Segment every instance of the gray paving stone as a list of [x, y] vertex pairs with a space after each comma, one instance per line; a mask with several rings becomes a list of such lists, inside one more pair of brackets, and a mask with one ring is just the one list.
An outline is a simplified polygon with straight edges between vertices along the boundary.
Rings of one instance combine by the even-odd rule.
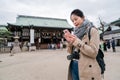
[[[66, 58], [66, 57], [68, 54], [65, 49], [61, 50], [42, 50], [27, 52], [17, 53], [13, 55], [15, 56], [9, 56], [9, 54], [0, 54], [0, 61], [3, 61], [1, 62], [0, 63], [0, 80], [67, 80], [67, 75], [69, 62]], [[117, 47], [117, 50], [119, 50], [115, 53], [112, 52], [112, 50], [108, 50], [105, 54], [106, 70], [104, 75], [104, 79], [102, 80], [119, 80], [120, 78], [120, 51], [120, 47]]]

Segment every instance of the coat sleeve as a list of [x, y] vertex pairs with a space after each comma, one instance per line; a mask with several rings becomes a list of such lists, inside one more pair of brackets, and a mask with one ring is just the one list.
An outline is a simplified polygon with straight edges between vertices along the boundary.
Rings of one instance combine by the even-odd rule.
[[71, 54], [72, 52], [72, 44], [69, 44], [68, 42], [67, 47], [67, 52]]
[[[73, 45], [80, 49], [81, 53], [87, 56], [92, 58], [96, 58], [98, 52], [100, 39], [99, 38], [99, 34], [97, 29], [96, 28], [92, 28], [90, 32], [91, 40], [90, 38], [89, 44], [85, 44], [83, 41], [78, 38], [73, 42]], [[88, 39], [89, 39], [89, 38], [88, 37]]]

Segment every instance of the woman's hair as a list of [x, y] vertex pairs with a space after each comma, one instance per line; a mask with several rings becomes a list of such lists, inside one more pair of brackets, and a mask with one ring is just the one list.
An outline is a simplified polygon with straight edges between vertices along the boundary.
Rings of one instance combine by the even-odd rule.
[[78, 16], [82, 18], [84, 17], [84, 15], [82, 11], [78, 9], [76, 9], [72, 11], [71, 14], [72, 16], [73, 14]]

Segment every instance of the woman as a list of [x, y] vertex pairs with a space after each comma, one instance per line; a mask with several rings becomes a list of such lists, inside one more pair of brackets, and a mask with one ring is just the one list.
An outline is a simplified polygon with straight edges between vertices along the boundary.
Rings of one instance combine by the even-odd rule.
[[[74, 30], [74, 34], [71, 34], [68, 30], [64, 30], [64, 38], [67, 40], [68, 44], [68, 49], [67, 51], [72, 55], [75, 51], [79, 52], [79, 60], [77, 57], [77, 59], [73, 57], [72, 56], [73, 60], [72, 58], [70, 66], [69, 69], [69, 71], [68, 80], [101, 80], [101, 73], [100, 68], [96, 60], [97, 52], [98, 54], [99, 44], [99, 35], [98, 30], [94, 27], [92, 23], [86, 19], [85, 18], [85, 17], [82, 11], [78, 9], [74, 9], [76, 10], [73, 10], [70, 16], [71, 21], [72, 21], [75, 26]], [[88, 31], [90, 27], [92, 27], [90, 33], [91, 37], [89, 41], [88, 35]], [[77, 65], [77, 61], [78, 61], [78, 73], [77, 72], [77, 66], [76, 68], [74, 67], [73, 69], [73, 66], [76, 66]], [[70, 55], [69, 57], [68, 55], [68, 59], [71, 59]], [[77, 74], [78, 75], [78, 79], [77, 76]]]

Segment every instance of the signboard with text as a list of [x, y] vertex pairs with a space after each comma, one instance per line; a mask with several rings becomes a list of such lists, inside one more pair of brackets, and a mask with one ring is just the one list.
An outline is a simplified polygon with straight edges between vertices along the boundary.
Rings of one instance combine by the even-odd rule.
[[30, 29], [30, 43], [34, 43], [34, 29]]

